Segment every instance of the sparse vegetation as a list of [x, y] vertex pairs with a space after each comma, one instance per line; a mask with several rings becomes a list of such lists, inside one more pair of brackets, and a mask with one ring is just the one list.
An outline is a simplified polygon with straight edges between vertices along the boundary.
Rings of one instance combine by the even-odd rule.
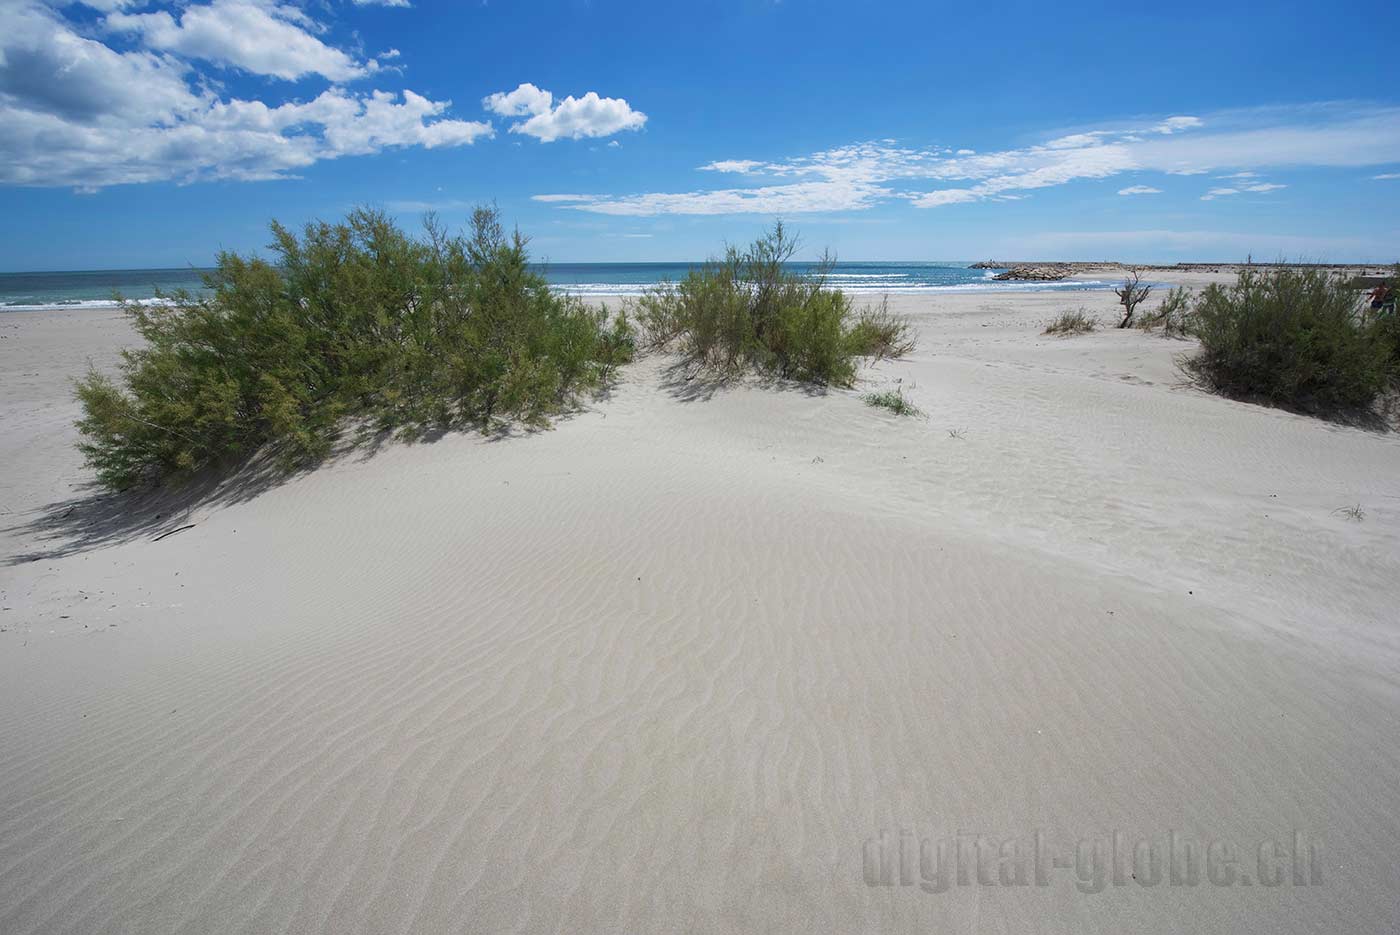
[[1232, 287], [1210, 286], [1202, 294], [1192, 313], [1192, 330], [1201, 342], [1201, 350], [1184, 362], [1184, 369], [1206, 388], [1232, 397], [1261, 400], [1311, 411], [1368, 408], [1385, 386], [1394, 346], [1382, 325], [1368, 311], [1359, 310], [1357, 297], [1339, 278], [1317, 269], [1277, 269], [1262, 273], [1245, 269]]
[[664, 286], [641, 297], [630, 306], [647, 344], [663, 348], [673, 346], [706, 368], [727, 375], [753, 369], [779, 377], [820, 384], [852, 385], [859, 357], [900, 357], [914, 348], [910, 324], [902, 317], [889, 312], [887, 304], [857, 312], [849, 296], [827, 285], [826, 277], [835, 260], [825, 257], [814, 275], [801, 275], [786, 268], [799, 245], [780, 222], [746, 249], [730, 247], [723, 257], [694, 270], [680, 283]]
[[635, 337], [626, 315], [614, 318], [551, 292], [543, 278], [529, 269], [525, 238], [505, 233], [494, 208], [477, 209], [467, 236], [450, 236], [430, 217], [423, 240], [407, 236], [380, 212], [356, 209], [341, 224], [309, 224], [300, 237], [274, 222], [273, 262], [224, 253], [207, 281], [208, 297], [174, 294], [161, 306], [124, 305], [145, 344], [125, 353], [119, 381], [93, 371], [75, 388], [83, 408], [81, 449], [103, 483], [120, 489], [148, 475], [185, 474], [272, 445], [284, 465], [302, 464], [327, 454], [345, 417], [364, 417], [380, 429], [406, 432], [471, 425], [489, 429], [511, 419], [539, 426], [632, 357]]
[[1088, 333], [1097, 329], [1100, 323], [1098, 319], [1088, 313], [1084, 308], [1073, 311], [1066, 311], [1049, 323], [1043, 334], [1066, 336]]
[[1340, 515], [1350, 520], [1357, 522], [1363, 521], [1366, 514], [1360, 505], [1356, 504], [1351, 506], [1344, 507], [1333, 511], [1333, 515]]
[[862, 397], [867, 404], [871, 406], [885, 409], [899, 416], [921, 416], [925, 414], [907, 398], [903, 396], [902, 387], [898, 387], [893, 391], [888, 391], [868, 394]]
[[1132, 270], [1126, 279], [1122, 287], [1114, 290], [1119, 299], [1120, 304], [1124, 307], [1124, 315], [1117, 327], [1122, 329], [1132, 326], [1135, 308], [1148, 298], [1154, 288], [1150, 285], [1141, 285], [1140, 276], [1138, 270]]
[[1184, 337], [1191, 334], [1192, 294], [1185, 286], [1171, 289], [1160, 305], [1153, 311], [1144, 313], [1137, 319], [1136, 328], [1145, 331], [1161, 330], [1162, 335], [1166, 337]]

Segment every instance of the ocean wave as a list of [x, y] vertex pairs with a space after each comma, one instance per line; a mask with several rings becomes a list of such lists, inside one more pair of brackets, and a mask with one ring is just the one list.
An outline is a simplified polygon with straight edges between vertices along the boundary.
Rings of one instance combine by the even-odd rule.
[[827, 275], [829, 279], [876, 279], [907, 278], [912, 274], [906, 273], [856, 273], [834, 272]]
[[[871, 283], [846, 285], [834, 282], [828, 283], [847, 293], [858, 295], [904, 295], [983, 292], [1024, 292], [1064, 290], [1102, 290], [1115, 284], [1102, 280], [1065, 280], [1056, 282], [992, 281], [946, 284], [922, 283], [884, 284]], [[661, 283], [631, 284], [601, 283], [554, 284], [554, 290], [565, 294], [584, 296], [635, 296], [657, 287]]]
[[[39, 311], [52, 311], [70, 309], [98, 309], [107, 308], [114, 309], [120, 307], [119, 303], [110, 299], [74, 299], [39, 302], [20, 300], [0, 300], [0, 312]], [[127, 300], [131, 303], [146, 306], [154, 306], [167, 303], [163, 300], [155, 298]]]
[[[837, 274], [827, 279], [828, 285], [853, 295], [908, 295], [981, 292], [1012, 292], [1068, 290], [1099, 290], [1111, 287], [1114, 283], [1103, 280], [1069, 280], [1045, 282], [995, 281], [988, 275], [979, 281], [956, 283], [944, 283], [911, 281], [909, 274]], [[119, 304], [109, 299], [77, 299], [38, 301], [31, 297], [16, 297], [0, 298], [0, 312], [52, 311], [70, 309], [115, 309]], [[555, 283], [550, 288], [561, 294], [581, 296], [639, 296], [662, 285], [661, 281], [639, 283]], [[140, 305], [154, 306], [166, 301], [156, 298], [143, 298], [131, 300]]]

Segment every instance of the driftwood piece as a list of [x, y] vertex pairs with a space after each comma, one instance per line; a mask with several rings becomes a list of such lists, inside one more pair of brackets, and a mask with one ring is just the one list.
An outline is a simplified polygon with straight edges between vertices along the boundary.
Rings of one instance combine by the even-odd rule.
[[155, 537], [152, 541], [157, 542], [165, 538], [174, 534], [194, 527], [196, 524], [191, 523], [167, 531]]

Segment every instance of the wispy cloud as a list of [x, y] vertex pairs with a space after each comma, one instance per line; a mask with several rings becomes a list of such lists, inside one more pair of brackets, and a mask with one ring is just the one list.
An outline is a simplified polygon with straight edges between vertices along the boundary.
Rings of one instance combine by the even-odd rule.
[[[1203, 201], [1210, 201], [1222, 197], [1226, 197], [1246, 193], [1265, 193], [1285, 188], [1285, 184], [1271, 183], [1257, 183], [1233, 187], [1221, 187], [1213, 188], [1199, 198]], [[1255, 177], [1253, 173], [1232, 176], [1238, 178], [1250, 178]]]
[[1400, 179], [1400, 173], [1383, 173], [1371, 177], [1375, 180], [1391, 180]]
[[473, 203], [459, 199], [429, 200], [390, 200], [385, 203], [385, 208], [391, 212], [403, 214], [426, 214], [432, 212], [470, 210], [477, 206]]
[[1200, 118], [1193, 116], [1173, 116], [1166, 119], [1152, 128], [1153, 132], [1164, 134], [1170, 134], [1181, 131], [1198, 128], [1204, 125]]
[[550, 194], [534, 196], [534, 200], [602, 214], [618, 216], [651, 216], [665, 214], [712, 215], [744, 214], [783, 215], [821, 211], [857, 210], [875, 204], [879, 199], [877, 187], [833, 181], [813, 181], [749, 189], [730, 189], [683, 193], [656, 193], [618, 197], [606, 197], [582, 194]]
[[[1400, 147], [1400, 108], [1335, 104], [1290, 108], [1270, 108], [1197, 116], [1178, 115], [1136, 124], [1084, 129], [1024, 148], [978, 153], [963, 149], [902, 147], [890, 140], [854, 144], [777, 162], [735, 157], [699, 166], [701, 171], [739, 175], [752, 182], [749, 186], [678, 192], [576, 195], [566, 198], [540, 197], [576, 210], [610, 214], [710, 214], [857, 211], [899, 199], [922, 209], [1005, 199], [1038, 189], [1117, 176], [1129, 172], [1153, 172], [1185, 176], [1224, 172], [1239, 180], [1255, 178], [1260, 170], [1296, 167], [1354, 167], [1390, 164]], [[1282, 185], [1264, 182], [1229, 186], [1229, 193], [1273, 191]], [[1209, 201], [1226, 193], [1223, 187], [1206, 196]]]
[[1161, 194], [1162, 190], [1154, 187], [1143, 185], [1135, 185], [1127, 187], [1118, 190], [1118, 194], [1124, 196], [1155, 194]]

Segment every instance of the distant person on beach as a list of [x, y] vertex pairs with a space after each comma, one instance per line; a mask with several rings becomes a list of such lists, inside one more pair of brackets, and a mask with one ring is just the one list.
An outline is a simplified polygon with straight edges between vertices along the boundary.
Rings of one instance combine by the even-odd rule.
[[1371, 309], [1379, 311], [1388, 307], [1393, 310], [1395, 302], [1395, 296], [1387, 282], [1383, 280], [1369, 294]]

